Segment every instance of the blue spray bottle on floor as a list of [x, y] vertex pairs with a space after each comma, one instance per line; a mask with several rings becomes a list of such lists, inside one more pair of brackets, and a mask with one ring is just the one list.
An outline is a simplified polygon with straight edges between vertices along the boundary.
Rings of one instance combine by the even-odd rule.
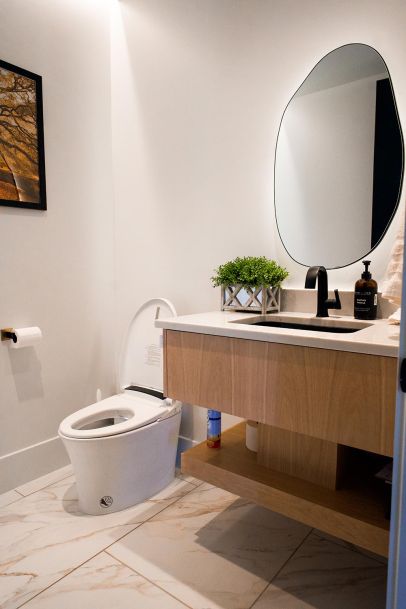
[[220, 448], [221, 444], [221, 412], [216, 410], [208, 409], [207, 414], [207, 446], [211, 448]]

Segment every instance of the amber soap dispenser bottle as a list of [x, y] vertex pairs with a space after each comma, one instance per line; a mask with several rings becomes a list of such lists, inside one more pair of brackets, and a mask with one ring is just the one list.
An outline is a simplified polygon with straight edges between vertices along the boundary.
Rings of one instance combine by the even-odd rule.
[[372, 320], [376, 319], [377, 313], [377, 298], [378, 286], [376, 281], [372, 279], [372, 276], [368, 268], [371, 262], [366, 260], [362, 262], [365, 266], [365, 270], [362, 274], [360, 279], [355, 283], [354, 302], [354, 318], [362, 320]]

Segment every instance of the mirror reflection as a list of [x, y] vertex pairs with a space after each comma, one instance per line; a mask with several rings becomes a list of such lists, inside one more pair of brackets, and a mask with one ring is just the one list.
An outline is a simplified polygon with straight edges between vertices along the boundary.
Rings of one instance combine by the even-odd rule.
[[390, 223], [398, 205], [403, 171], [403, 140], [389, 73], [381, 55], [371, 47], [361, 44], [349, 44], [332, 51], [318, 63], [294, 95], [284, 112], [278, 136], [275, 165], [275, 204], [278, 229], [285, 248], [293, 259], [306, 266], [319, 265], [332, 268], [348, 265], [364, 257], [380, 242]]

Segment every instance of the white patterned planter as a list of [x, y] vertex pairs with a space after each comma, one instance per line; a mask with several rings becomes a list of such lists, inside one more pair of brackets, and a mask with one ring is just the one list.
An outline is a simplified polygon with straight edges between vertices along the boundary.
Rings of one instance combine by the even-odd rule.
[[221, 310], [227, 310], [238, 311], [261, 312], [262, 314], [279, 312], [280, 308], [280, 297], [281, 287], [269, 287], [265, 286], [255, 287], [245, 287], [241, 285], [227, 286], [221, 286]]

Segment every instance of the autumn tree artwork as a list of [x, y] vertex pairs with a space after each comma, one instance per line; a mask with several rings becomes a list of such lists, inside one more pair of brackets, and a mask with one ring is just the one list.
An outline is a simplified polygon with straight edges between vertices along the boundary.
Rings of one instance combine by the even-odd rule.
[[46, 209], [43, 137], [42, 100], [41, 77], [22, 69], [0, 61], [0, 204], [16, 207]]

